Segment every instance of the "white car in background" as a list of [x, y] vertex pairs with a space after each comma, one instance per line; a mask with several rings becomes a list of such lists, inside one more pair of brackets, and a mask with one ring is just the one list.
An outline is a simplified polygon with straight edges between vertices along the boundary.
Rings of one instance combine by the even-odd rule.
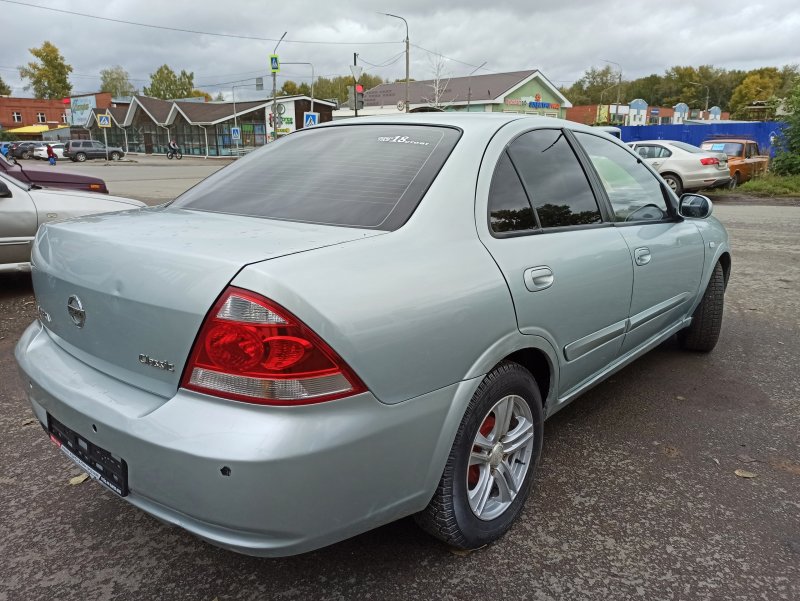
[[[33, 155], [35, 159], [46, 160], [48, 159], [47, 152], [47, 146], [46, 144], [35, 148]], [[50, 144], [53, 149], [58, 160], [64, 158], [63, 153], [65, 145], [64, 143], [54, 143]]]
[[708, 151], [684, 142], [668, 140], [633, 141], [628, 144], [640, 157], [657, 171], [675, 193], [680, 196], [684, 192], [724, 186], [729, 186], [731, 179], [728, 166], [728, 158], [725, 153]]

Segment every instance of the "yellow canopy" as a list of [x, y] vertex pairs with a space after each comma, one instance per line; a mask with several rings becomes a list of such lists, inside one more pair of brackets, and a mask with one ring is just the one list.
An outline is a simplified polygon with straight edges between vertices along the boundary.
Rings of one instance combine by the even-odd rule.
[[18, 134], [36, 134], [45, 132], [51, 129], [46, 125], [33, 125], [29, 126], [25, 126], [14, 129], [5, 130], [9, 133]]

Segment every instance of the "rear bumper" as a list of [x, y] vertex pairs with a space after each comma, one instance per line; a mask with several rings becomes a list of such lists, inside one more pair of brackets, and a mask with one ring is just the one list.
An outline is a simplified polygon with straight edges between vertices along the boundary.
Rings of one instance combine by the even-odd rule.
[[262, 556], [284, 556], [312, 550], [424, 509], [438, 482], [460, 417], [452, 409], [455, 398], [469, 398], [478, 382], [470, 380], [389, 407], [367, 393], [332, 402], [296, 407], [261, 407], [179, 390], [170, 400], [159, 397], [100, 373], [63, 351], [37, 321], [26, 330], [15, 351], [28, 396], [38, 419], [46, 425], [48, 413], [92, 442], [127, 461], [130, 494], [124, 499], [162, 520], [181, 527], [214, 544], [243, 553]]
[[704, 174], [701, 176], [685, 182], [684, 187], [687, 190], [696, 190], [716, 188], [726, 186], [730, 183], [731, 177], [728, 172], [720, 172], [722, 173]]

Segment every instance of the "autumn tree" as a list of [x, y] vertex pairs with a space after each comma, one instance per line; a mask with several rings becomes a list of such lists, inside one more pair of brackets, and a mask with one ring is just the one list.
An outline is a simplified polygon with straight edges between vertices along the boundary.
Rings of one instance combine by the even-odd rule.
[[30, 81], [25, 90], [33, 89], [36, 98], [48, 99], [68, 97], [71, 93], [72, 87], [68, 79], [69, 75], [74, 69], [67, 64], [57, 47], [46, 40], [41, 47], [28, 49], [36, 60], [30, 62], [26, 65], [18, 68], [20, 77]]
[[150, 75], [150, 86], [144, 87], [143, 93], [154, 98], [167, 99], [186, 98], [191, 96], [194, 89], [194, 73], [181, 70], [180, 74], [176, 74], [168, 65], [164, 64], [157, 69], [156, 72]]
[[126, 97], [134, 95], [136, 91], [130, 80], [128, 72], [118, 65], [100, 71], [101, 81], [101, 86], [100, 91], [111, 93], [114, 98]]
[[767, 67], [750, 71], [739, 86], [733, 92], [730, 103], [731, 110], [735, 117], [741, 118], [747, 116], [745, 108], [750, 104], [758, 100], [767, 101], [776, 95], [782, 84], [782, 77], [780, 71], [773, 67]]
[[298, 94], [298, 87], [297, 83], [291, 80], [286, 80], [282, 86], [279, 92], [280, 95], [286, 96], [290, 96]]
[[204, 98], [205, 102], [211, 102], [212, 98], [211, 94], [203, 90], [199, 89], [193, 89], [191, 92], [190, 97], [200, 97]]
[[622, 101], [626, 98], [621, 88], [618, 94], [616, 88], [619, 84], [619, 73], [608, 65], [601, 68], [592, 67], [584, 72], [583, 76], [569, 87], [561, 89], [562, 93], [568, 98], [573, 105], [606, 103], [610, 100], [616, 101], [617, 95]]
[[7, 96], [11, 95], [11, 87], [6, 84], [0, 76], [0, 96]]

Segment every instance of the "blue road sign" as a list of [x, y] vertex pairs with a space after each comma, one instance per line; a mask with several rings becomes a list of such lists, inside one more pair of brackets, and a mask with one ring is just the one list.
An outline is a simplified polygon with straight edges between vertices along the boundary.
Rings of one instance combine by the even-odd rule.
[[303, 127], [313, 127], [319, 123], [319, 113], [315, 112], [304, 112]]
[[274, 54], [270, 56], [270, 69], [272, 73], [278, 73], [280, 70], [280, 64], [278, 55]]
[[98, 126], [102, 128], [111, 127], [111, 122], [110, 115], [106, 114], [98, 114], [97, 116]]
[[240, 133], [240, 128], [238, 127], [232, 127], [231, 130], [231, 138], [234, 140], [239, 140], [241, 136]]

